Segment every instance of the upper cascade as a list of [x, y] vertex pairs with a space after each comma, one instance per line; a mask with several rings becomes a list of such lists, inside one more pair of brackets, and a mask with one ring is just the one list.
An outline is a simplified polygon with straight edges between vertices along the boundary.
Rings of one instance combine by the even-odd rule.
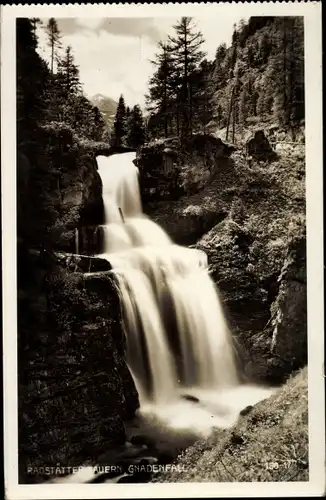
[[104, 243], [104, 255], [110, 262], [119, 285], [126, 333], [128, 363], [135, 380], [142, 402], [150, 401], [160, 403], [177, 399], [182, 391], [197, 388], [212, 390], [238, 385], [238, 380], [232, 348], [232, 341], [216, 288], [208, 273], [206, 256], [203, 252], [175, 245], [161, 227], [146, 217], [142, 211], [137, 168], [134, 164], [135, 153], [96, 157], [103, 184], [103, 198], [105, 210]]

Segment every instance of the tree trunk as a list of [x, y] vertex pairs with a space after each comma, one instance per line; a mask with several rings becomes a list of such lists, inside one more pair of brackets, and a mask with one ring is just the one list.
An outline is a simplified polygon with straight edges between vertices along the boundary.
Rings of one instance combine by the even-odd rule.
[[54, 40], [52, 40], [51, 43], [51, 73], [53, 76], [53, 72], [54, 58]]
[[231, 93], [229, 109], [227, 123], [226, 138], [226, 142], [228, 139], [229, 131], [230, 121], [233, 104], [233, 98], [234, 94], [235, 86], [233, 86], [232, 93]]

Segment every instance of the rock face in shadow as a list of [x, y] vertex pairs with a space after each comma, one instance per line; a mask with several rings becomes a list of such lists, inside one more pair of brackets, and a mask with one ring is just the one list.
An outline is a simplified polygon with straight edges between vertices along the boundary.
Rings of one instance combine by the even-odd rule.
[[152, 201], [169, 200], [176, 200], [183, 195], [196, 193], [210, 182], [218, 168], [218, 160], [229, 156], [235, 147], [226, 144], [220, 139], [210, 135], [196, 134], [181, 142], [179, 138], [172, 138], [155, 141], [144, 146], [137, 152], [135, 163], [139, 169], [140, 177], [140, 183], [143, 201], [147, 203]]
[[217, 283], [227, 316], [233, 332], [242, 371], [249, 379], [278, 384], [284, 382], [291, 372], [305, 365], [307, 361], [307, 337], [306, 306], [307, 294], [305, 272], [306, 247], [305, 224], [305, 203], [304, 180], [302, 176], [303, 158], [281, 157], [262, 166], [254, 163], [250, 169], [244, 168], [242, 177], [235, 189], [229, 213], [226, 218], [205, 235], [196, 246], [208, 254], [212, 279]]
[[[294, 155], [271, 153], [265, 137], [255, 134], [249, 164], [246, 151], [237, 150], [227, 154], [200, 156], [196, 147], [188, 150], [189, 165], [185, 159], [184, 146], [180, 146], [182, 154], [176, 152], [176, 140], [164, 141], [146, 147], [140, 151], [137, 160], [140, 170], [142, 193], [147, 213], [164, 228], [176, 243], [195, 246], [208, 254], [210, 273], [218, 288], [228, 321], [233, 332], [235, 345], [238, 355], [238, 363], [244, 379], [278, 384], [284, 381], [292, 371], [306, 364], [306, 304], [305, 261], [305, 169], [304, 156], [301, 150]], [[166, 192], [166, 199], [154, 200], [162, 182], [171, 189]], [[190, 182], [184, 184], [180, 182], [180, 172], [187, 172]], [[198, 174], [202, 183], [194, 184], [193, 168]], [[184, 190], [192, 184], [195, 192]], [[166, 168], [172, 160], [173, 168]], [[154, 189], [152, 200], [149, 189]], [[205, 177], [208, 171], [212, 177]], [[173, 191], [173, 187], [177, 186], [179, 190]]]
[[227, 215], [231, 198], [228, 190], [232, 188], [238, 175], [233, 161], [230, 155], [235, 148], [226, 144], [220, 139], [213, 136], [197, 134], [182, 143], [176, 139], [168, 139], [154, 142], [140, 149], [135, 162], [139, 168], [141, 193], [145, 211], [159, 224], [166, 230], [175, 242], [188, 245], [194, 243]]
[[48, 465], [75, 466], [82, 463], [92, 462], [96, 456], [125, 441], [124, 420], [132, 417], [139, 405], [137, 391], [125, 361], [125, 338], [121, 327], [120, 308], [117, 291], [109, 271], [82, 272], [80, 262], [76, 262], [79, 272], [72, 273], [63, 255], [37, 255], [26, 252], [24, 248], [18, 259], [18, 319], [19, 427], [19, 473], [21, 482], [37, 482], [41, 478], [27, 475], [27, 468]]
[[246, 144], [246, 149], [247, 155], [251, 156], [257, 159], [260, 158], [267, 158], [275, 155], [275, 154], [263, 130], [258, 130], [253, 133], [253, 135], [247, 139]]
[[[230, 482], [235, 481], [245, 483], [256, 481], [267, 482], [309, 481], [309, 461], [308, 457], [309, 439], [308, 416], [308, 378], [307, 369], [303, 369], [289, 378], [289, 380], [270, 397], [247, 409], [240, 417], [237, 423], [229, 429], [216, 429], [209, 437], [199, 439], [175, 460], [175, 468], [156, 475], [151, 482], [169, 483], [184, 482]], [[277, 467], [266, 467], [269, 457], [280, 465]], [[283, 464], [287, 458], [287, 467]]]
[[19, 237], [23, 239], [28, 247], [42, 246], [46, 248], [53, 248], [57, 250], [74, 251], [75, 243], [75, 227], [103, 224], [103, 216], [102, 184], [97, 169], [95, 145], [79, 140], [69, 126], [54, 122], [39, 129], [39, 139], [38, 144], [21, 146], [17, 156], [17, 166], [18, 188], [17, 197], [18, 231]]

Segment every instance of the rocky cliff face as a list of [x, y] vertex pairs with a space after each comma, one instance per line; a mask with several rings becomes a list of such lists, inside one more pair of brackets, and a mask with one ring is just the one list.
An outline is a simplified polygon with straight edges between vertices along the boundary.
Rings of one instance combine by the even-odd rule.
[[221, 139], [208, 135], [196, 134], [182, 142], [177, 138], [172, 138], [155, 141], [144, 146], [138, 151], [135, 163], [139, 167], [141, 189], [144, 202], [167, 200], [175, 200], [184, 195], [189, 195], [197, 192], [209, 183], [214, 176], [218, 167], [218, 160], [229, 156], [234, 147], [225, 144]]
[[230, 155], [234, 148], [224, 143], [221, 139], [210, 136], [197, 134], [182, 143], [177, 139], [168, 139], [154, 142], [143, 147], [138, 151], [135, 163], [139, 167], [140, 177], [140, 184], [145, 211], [158, 223], [164, 228], [177, 243], [186, 244], [193, 244], [206, 232], [226, 216], [230, 199], [228, 188], [232, 187], [238, 174], [233, 161]]
[[[18, 349], [19, 377], [19, 448], [20, 480], [24, 482], [41, 480], [43, 478], [28, 475], [27, 468], [48, 465], [75, 466], [86, 462], [91, 463], [95, 456], [125, 442], [124, 420], [132, 417], [139, 405], [137, 392], [125, 361], [125, 339], [122, 331], [118, 295], [109, 272], [104, 270], [84, 273], [80, 261], [76, 262], [77, 270], [74, 274], [68, 269], [69, 261], [64, 256], [28, 254], [23, 249], [23, 254], [19, 256]], [[104, 266], [102, 260], [98, 269]]]
[[19, 475], [22, 482], [35, 482], [44, 478], [28, 474], [28, 467], [47, 466], [74, 466], [91, 461], [95, 456], [125, 442], [124, 420], [132, 417], [139, 405], [137, 392], [125, 360], [125, 340], [121, 320], [118, 294], [109, 272], [110, 266], [106, 260], [72, 255], [76, 250], [76, 234], [85, 232], [82, 251], [87, 254], [97, 254], [99, 243], [92, 238], [97, 225], [103, 223], [102, 185], [97, 169], [96, 157], [97, 145], [80, 141], [67, 126], [52, 124], [39, 131], [42, 136], [39, 149], [32, 145], [21, 148], [18, 154], [18, 208], [18, 351], [19, 385]]
[[305, 209], [304, 158], [280, 156], [270, 162], [262, 163], [252, 163], [250, 169], [243, 164], [242, 177], [234, 189], [234, 193], [227, 217], [200, 240], [197, 245], [209, 255], [211, 275], [219, 287], [235, 337], [245, 373], [249, 378], [278, 383], [284, 381], [292, 370], [304, 366], [306, 362], [306, 296], [305, 263], [306, 252], [305, 243]]
[[70, 128], [62, 124], [52, 123], [39, 130], [40, 136], [39, 146], [31, 145], [22, 146], [18, 153], [17, 169], [18, 175], [18, 235], [25, 240], [27, 246], [42, 246], [59, 250], [74, 251], [75, 228], [103, 223], [103, 208], [101, 179], [97, 171], [96, 155], [96, 145], [79, 140]]
[[[306, 293], [305, 270], [305, 176], [304, 153], [301, 148], [297, 151], [277, 153], [271, 151], [264, 137], [262, 154], [257, 147], [248, 155], [247, 149], [232, 151], [220, 144], [217, 155], [200, 156], [197, 151], [188, 150], [189, 164], [175, 153], [175, 160], [169, 178], [162, 173], [169, 197], [163, 201], [154, 202], [148, 195], [151, 184], [159, 181], [154, 175], [171, 152], [164, 153], [165, 143], [141, 151], [138, 158], [144, 198], [147, 202], [147, 211], [172, 237], [176, 243], [194, 245], [208, 254], [211, 275], [218, 286], [228, 319], [232, 329], [244, 378], [279, 383], [286, 379], [289, 374], [306, 363]], [[180, 173], [186, 168], [191, 182], [195, 179], [196, 192], [186, 191], [182, 185]], [[176, 178], [179, 191], [174, 191]], [[220, 154], [224, 147], [227, 153]], [[196, 176], [190, 174], [195, 169]]]

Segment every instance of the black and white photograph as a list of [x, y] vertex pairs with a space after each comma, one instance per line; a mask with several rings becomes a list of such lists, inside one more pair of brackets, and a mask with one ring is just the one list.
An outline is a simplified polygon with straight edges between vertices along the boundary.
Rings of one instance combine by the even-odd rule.
[[2, 164], [5, 444], [7, 498], [103, 498], [163, 496], [216, 496], [246, 494], [250, 496], [324, 494], [323, 330], [321, 52], [320, 2], [302, 3], [139, 5], [19, 6], [2, 8]]

